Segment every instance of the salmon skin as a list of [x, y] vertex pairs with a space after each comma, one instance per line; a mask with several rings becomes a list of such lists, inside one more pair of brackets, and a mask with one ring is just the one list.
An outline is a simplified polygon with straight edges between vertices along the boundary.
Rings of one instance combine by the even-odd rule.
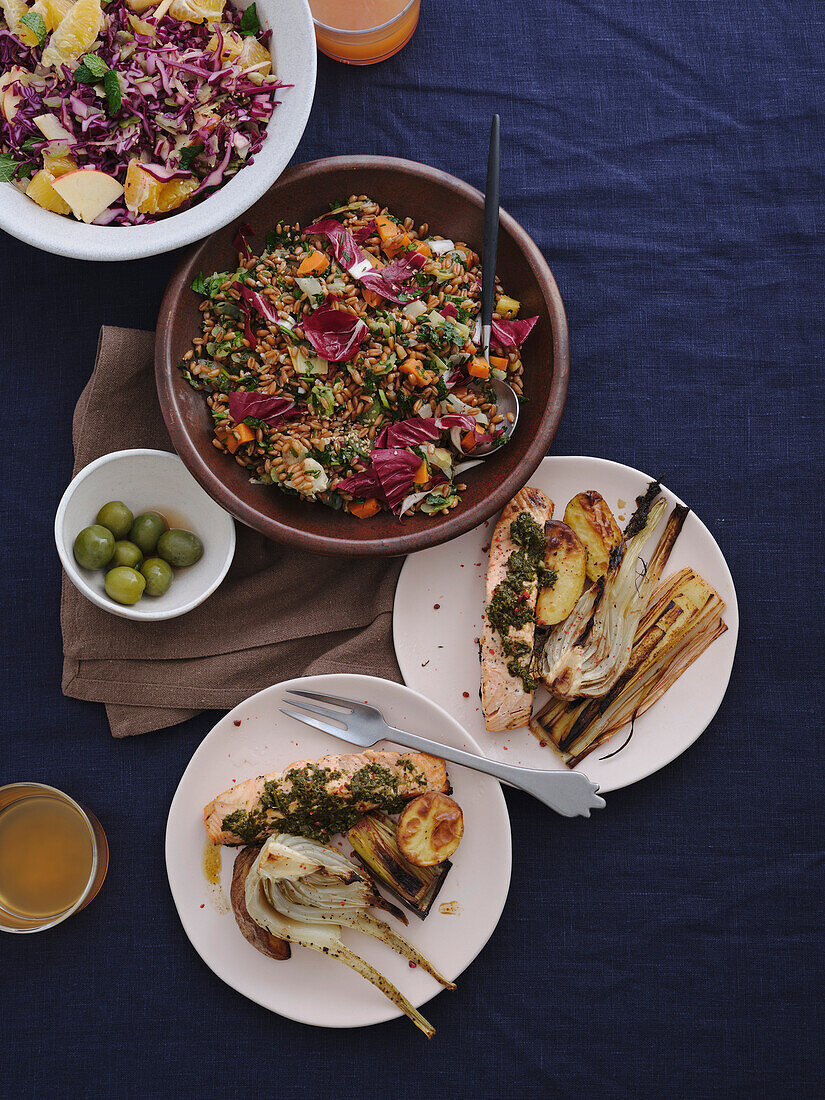
[[[283, 816], [278, 809], [261, 807], [261, 797], [273, 784], [279, 793], [290, 793], [294, 787], [288, 774], [305, 769], [328, 769], [335, 775], [325, 785], [324, 792], [342, 805], [349, 805], [363, 813], [379, 808], [380, 803], [356, 799], [352, 792], [352, 778], [359, 772], [372, 766], [386, 770], [397, 781], [397, 794], [406, 801], [429, 790], [450, 792], [444, 760], [428, 754], [413, 752], [366, 750], [358, 754], [331, 755], [312, 761], [296, 761], [282, 771], [252, 778], [225, 791], [210, 802], [204, 809], [204, 822], [209, 839], [215, 844], [238, 845], [264, 839], [277, 828]], [[254, 816], [254, 833], [248, 827], [242, 835], [224, 826], [224, 819], [238, 812]], [[296, 800], [302, 810], [310, 810], [314, 807], [298, 794]]]
[[[504, 652], [503, 641], [499, 633], [490, 626], [485, 615], [481, 644], [481, 699], [486, 728], [493, 733], [527, 726], [531, 713], [533, 693], [526, 690], [521, 679], [510, 672], [507, 666], [511, 658]], [[506, 505], [496, 526], [491, 543], [486, 583], [486, 608], [490, 604], [497, 586], [506, 577], [509, 558], [519, 548], [510, 535], [510, 525], [520, 513], [527, 512], [543, 530], [545, 522], [552, 515], [553, 503], [546, 495], [535, 487], [526, 486]], [[535, 622], [531, 621], [522, 626], [508, 630], [507, 640], [511, 642], [524, 642], [532, 650], [535, 633]], [[538, 594], [538, 586], [535, 582], [527, 588], [534, 611]]]

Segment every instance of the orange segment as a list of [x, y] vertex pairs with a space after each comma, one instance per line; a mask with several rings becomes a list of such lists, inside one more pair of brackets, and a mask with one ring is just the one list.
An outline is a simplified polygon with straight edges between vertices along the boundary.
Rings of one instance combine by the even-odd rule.
[[52, 185], [54, 178], [50, 173], [44, 170], [40, 170], [31, 179], [26, 190], [26, 195], [41, 207], [59, 214], [66, 215], [71, 214], [71, 208], [54, 189]]
[[179, 21], [186, 21], [194, 23], [202, 23], [206, 21], [217, 21], [222, 15], [226, 0], [173, 0], [168, 10], [168, 14], [173, 18]]
[[239, 61], [244, 70], [256, 72], [263, 76], [268, 75], [272, 69], [272, 58], [270, 53], [255, 37], [248, 37], [244, 39], [243, 46]]
[[43, 52], [41, 64], [47, 68], [63, 64], [72, 64], [91, 48], [100, 30], [102, 22], [102, 12], [100, 0], [77, 0], [60, 22]]
[[[226, 62], [233, 60], [241, 55], [244, 47], [244, 39], [236, 32], [231, 24], [225, 23], [220, 23], [217, 29], [221, 32], [222, 45], [220, 55], [221, 61]], [[218, 47], [218, 35], [214, 34], [208, 43], [206, 48], [208, 52], [216, 52]]]
[[77, 164], [71, 155], [67, 154], [62, 154], [56, 155], [44, 154], [44, 170], [54, 179], [61, 177], [69, 172], [77, 170]]
[[197, 187], [199, 182], [196, 178], [178, 178], [163, 182], [156, 179], [142, 167], [139, 161], [133, 159], [129, 162], [124, 192], [127, 207], [134, 212], [150, 214], [164, 213], [178, 208]]

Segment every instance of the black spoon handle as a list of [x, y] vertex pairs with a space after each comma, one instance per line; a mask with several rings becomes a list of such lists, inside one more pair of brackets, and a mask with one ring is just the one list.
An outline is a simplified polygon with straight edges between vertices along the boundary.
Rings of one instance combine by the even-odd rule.
[[500, 116], [495, 114], [492, 120], [488, 160], [485, 199], [482, 271], [481, 319], [485, 355], [489, 353], [489, 333], [494, 309], [497, 244], [499, 223], [500, 139]]

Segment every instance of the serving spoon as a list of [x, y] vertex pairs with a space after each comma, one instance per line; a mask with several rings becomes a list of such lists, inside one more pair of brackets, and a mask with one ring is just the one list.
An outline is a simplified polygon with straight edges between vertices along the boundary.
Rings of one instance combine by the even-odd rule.
[[[496, 114], [492, 118], [486, 182], [482, 263], [481, 332], [483, 358], [489, 362], [491, 337], [495, 295], [495, 279], [499, 222], [500, 170], [500, 116]], [[503, 433], [490, 442], [477, 444], [473, 451], [473, 456], [487, 456], [497, 451], [508, 442], [516, 427], [519, 413], [519, 400], [515, 392], [507, 382], [491, 376], [486, 386], [494, 391], [498, 414], [502, 415]]]

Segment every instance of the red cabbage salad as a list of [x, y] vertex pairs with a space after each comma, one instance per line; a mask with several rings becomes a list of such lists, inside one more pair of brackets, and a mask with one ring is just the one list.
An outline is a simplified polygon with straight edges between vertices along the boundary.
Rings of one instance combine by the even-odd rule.
[[272, 71], [269, 30], [262, 30], [254, 2], [243, 13], [227, 0], [159, 0], [0, 0], [0, 182], [11, 182], [43, 208], [96, 225], [142, 225], [205, 199], [252, 160], [265, 139], [266, 128], [283, 86]]
[[505, 293], [497, 280], [492, 346], [488, 360], [480, 354], [480, 258], [470, 246], [429, 233], [429, 226], [396, 217], [365, 196], [354, 196], [305, 228], [278, 224], [256, 252], [251, 228], [243, 223], [236, 232], [237, 270], [198, 275], [191, 287], [201, 298], [201, 330], [180, 365], [187, 382], [205, 394], [213, 422], [213, 444], [247, 470], [252, 481], [367, 519], [380, 513], [440, 515], [458, 508], [466, 485], [461, 476], [481, 459], [475, 451], [505, 433], [504, 416], [497, 410], [491, 378], [506, 379], [521, 396], [523, 369], [520, 350], [538, 318], [519, 318], [520, 303]]

